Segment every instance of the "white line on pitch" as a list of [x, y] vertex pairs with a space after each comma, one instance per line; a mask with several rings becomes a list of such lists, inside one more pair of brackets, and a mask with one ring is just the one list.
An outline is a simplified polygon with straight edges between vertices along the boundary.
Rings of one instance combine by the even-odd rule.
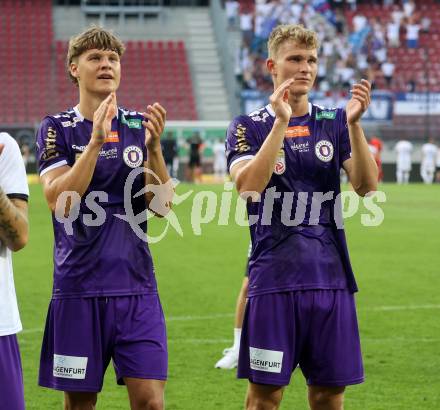
[[[415, 310], [419, 310], [440, 309], [440, 305], [429, 304], [427, 305], [411, 305], [389, 306], [363, 307], [358, 308], [359, 311], [394, 311]], [[225, 313], [223, 314], [216, 314], [201, 316], [194, 316], [190, 315], [180, 316], [172, 316], [166, 317], [166, 322], [183, 321], [212, 320], [222, 318], [229, 318], [234, 317], [234, 313]], [[31, 328], [29, 329], [25, 329], [20, 333], [25, 334], [29, 334], [41, 332], [44, 330], [41, 328]]]
[[428, 304], [426, 305], [401, 305], [393, 306], [359, 307], [358, 310], [360, 311], [393, 311], [416, 310], [421, 310], [440, 309], [440, 304]]

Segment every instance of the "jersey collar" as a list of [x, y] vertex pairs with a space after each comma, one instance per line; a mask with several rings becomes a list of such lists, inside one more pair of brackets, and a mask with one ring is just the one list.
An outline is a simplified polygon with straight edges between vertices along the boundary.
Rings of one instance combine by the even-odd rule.
[[[272, 117], [275, 117], [275, 113], [271, 105], [272, 104], [267, 104], [265, 108]], [[309, 101], [308, 105], [309, 113], [310, 117], [312, 114], [312, 105]]]
[[[84, 117], [79, 110], [79, 105], [77, 105], [73, 107], [73, 111], [74, 111], [76, 116], [80, 119], [81, 122], [84, 121]], [[116, 117], [118, 120], [119, 116], [119, 107], [117, 107]]]

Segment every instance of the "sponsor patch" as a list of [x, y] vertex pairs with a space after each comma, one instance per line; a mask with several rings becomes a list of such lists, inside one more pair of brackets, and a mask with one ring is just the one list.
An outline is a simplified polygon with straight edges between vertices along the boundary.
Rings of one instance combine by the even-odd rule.
[[141, 129], [142, 127], [142, 120], [140, 119], [129, 119], [127, 122], [129, 128]]
[[250, 365], [251, 369], [256, 370], [274, 373], [281, 373], [282, 368], [283, 352], [281, 351], [269, 350], [249, 347], [250, 351]]
[[67, 356], [54, 354], [53, 369], [53, 376], [58, 378], [79, 379], [85, 379], [88, 359], [88, 357]]
[[285, 134], [285, 138], [291, 138], [306, 137], [310, 136], [310, 131], [308, 126], [291, 126], [293, 127], [288, 127]]
[[136, 168], [140, 166], [142, 164], [143, 160], [143, 153], [141, 149], [137, 146], [132, 145], [134, 146], [129, 146], [124, 149], [123, 154], [123, 159], [126, 164], [127, 165], [132, 168]]
[[304, 142], [306, 143], [297, 143], [293, 142], [293, 144], [289, 145], [292, 151], [295, 152], [309, 152], [310, 150], [310, 146], [309, 141]]
[[278, 175], [280, 175], [284, 173], [286, 169], [285, 154], [283, 149], [281, 149], [278, 154], [278, 155], [274, 168], [274, 173]]
[[117, 131], [111, 131], [107, 137], [105, 139], [105, 143], [115, 143], [119, 142], [119, 136]]
[[324, 162], [328, 162], [332, 160], [334, 152], [334, 150], [333, 146], [331, 142], [327, 140], [320, 140], [315, 146], [315, 153], [318, 158], [322, 161]]
[[246, 152], [250, 150], [250, 146], [246, 138], [246, 128], [242, 124], [238, 124], [235, 135], [237, 137], [236, 140], [236, 144], [235, 149], [238, 153], [242, 153]]
[[[121, 121], [122, 123], [127, 125], [130, 128], [141, 129], [142, 127], [142, 120], [138, 118], [126, 119], [124, 114], [122, 114]], [[129, 114], [131, 115], [135, 115], [138, 113], [134, 112], [132, 113]]]
[[336, 111], [321, 111], [316, 113], [316, 120], [324, 120], [322, 119], [334, 120], [336, 117]]
[[42, 155], [42, 160], [49, 160], [55, 158], [59, 156], [59, 154], [56, 149], [56, 142], [57, 134], [55, 129], [51, 127], [48, 127], [47, 134], [45, 140], [45, 144], [44, 149]]

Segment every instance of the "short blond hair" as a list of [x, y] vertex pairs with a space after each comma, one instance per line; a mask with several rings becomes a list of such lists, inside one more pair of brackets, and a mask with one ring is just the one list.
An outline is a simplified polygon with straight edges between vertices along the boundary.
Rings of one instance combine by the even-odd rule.
[[288, 24], [290, 25], [277, 25], [272, 31], [269, 37], [267, 46], [268, 48], [269, 58], [273, 59], [276, 55], [281, 45], [282, 44], [287, 41], [292, 41], [307, 49], [319, 49], [319, 41], [316, 32], [306, 28], [302, 25]]
[[72, 37], [69, 42], [68, 51], [66, 61], [67, 71], [72, 82], [78, 85], [78, 80], [70, 74], [70, 65], [74, 59], [78, 57], [85, 52], [92, 49], [107, 50], [111, 50], [116, 52], [121, 57], [125, 51], [125, 47], [122, 41], [111, 32], [99, 26], [92, 26], [76, 36]]

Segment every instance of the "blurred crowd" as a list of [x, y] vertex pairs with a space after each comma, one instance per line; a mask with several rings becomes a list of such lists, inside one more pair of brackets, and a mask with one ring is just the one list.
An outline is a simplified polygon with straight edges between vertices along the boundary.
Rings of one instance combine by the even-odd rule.
[[[418, 48], [420, 32], [429, 32], [431, 22], [428, 16], [423, 16], [417, 8], [416, 2], [409, 0], [396, 1], [385, 0], [362, 2], [354, 0], [315, 0], [311, 1], [301, 0], [264, 0], [246, 1], [226, 0], [225, 7], [228, 19], [229, 29], [242, 31], [242, 44], [236, 56], [236, 76], [244, 89], [271, 91], [272, 83], [265, 67], [265, 61], [267, 57], [267, 40], [272, 28], [279, 24], [302, 24], [318, 33], [321, 45], [319, 56], [319, 69], [315, 86], [318, 91], [347, 91], [355, 79], [366, 78], [375, 86], [375, 77], [384, 77], [386, 89], [392, 88], [395, 65], [389, 58], [388, 49], [402, 46], [401, 39], [405, 39], [407, 48]], [[370, 5], [379, 5], [386, 10], [385, 17], [367, 18], [357, 8], [358, 2]], [[405, 91], [414, 91], [415, 81], [408, 81]]]

